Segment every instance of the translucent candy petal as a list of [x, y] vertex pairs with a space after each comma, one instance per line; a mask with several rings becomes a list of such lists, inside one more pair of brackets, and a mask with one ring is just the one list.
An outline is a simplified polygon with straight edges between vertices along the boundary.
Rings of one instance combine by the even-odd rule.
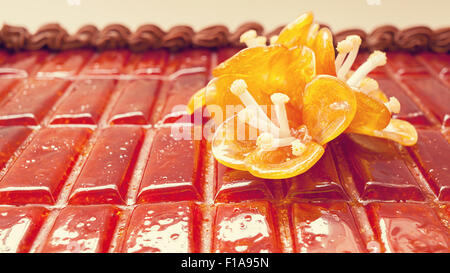
[[[212, 145], [211, 145], [213, 154], [217, 161], [224, 165], [234, 169], [243, 170], [248, 170], [244, 161], [248, 154], [249, 154], [256, 149], [256, 140], [248, 134], [250, 127], [240, 122], [235, 115], [223, 123], [217, 128], [212, 140]], [[238, 126], [240, 128], [244, 128], [245, 132], [237, 130]]]
[[350, 132], [369, 135], [373, 135], [373, 131], [377, 130], [381, 130], [385, 128], [389, 123], [391, 119], [391, 113], [383, 103], [361, 92], [354, 92], [356, 97], [357, 103], [357, 110], [354, 118], [350, 125], [345, 132]]
[[324, 74], [336, 76], [335, 65], [335, 49], [333, 43], [333, 37], [330, 30], [327, 28], [323, 28], [319, 30], [312, 48], [313, 52], [314, 51], [316, 59], [316, 71], [317, 75]]
[[289, 178], [305, 172], [309, 169], [320, 159], [324, 152], [324, 148], [320, 145], [314, 142], [310, 142], [306, 144], [306, 150], [299, 156], [295, 156], [292, 154], [291, 147], [289, 146], [279, 148], [273, 151], [264, 151], [258, 148], [252, 152], [246, 157], [245, 162], [250, 173], [255, 176], [268, 179], [280, 179]]
[[395, 119], [391, 119], [391, 120], [387, 127], [380, 131], [376, 130], [373, 132], [373, 136], [389, 139], [395, 141], [404, 146], [411, 146], [417, 144], [418, 135], [415, 127], [406, 121]]
[[[289, 105], [300, 110], [302, 106], [302, 94], [306, 83], [312, 80], [315, 75], [315, 56], [313, 51], [306, 47], [301, 47], [287, 48], [283, 46], [277, 45], [275, 46], [247, 48], [241, 51], [217, 67], [214, 71], [214, 77], [220, 77], [226, 75], [244, 75], [252, 79], [259, 93], [265, 93], [267, 97], [276, 92], [282, 92], [290, 97]], [[217, 94], [228, 90], [229, 86], [219, 85], [227, 88], [216, 88]], [[253, 94], [257, 93], [249, 87], [249, 91]], [[205, 103], [209, 104], [208, 100], [208, 95]]]
[[294, 21], [286, 26], [280, 33], [277, 40], [276, 40], [275, 44], [279, 44], [283, 45], [287, 47], [293, 47], [297, 46], [306, 45], [308, 33], [310, 27], [313, 22], [314, 17], [312, 13], [308, 11], [308, 13], [303, 14]]
[[321, 75], [317, 77], [306, 86], [303, 99], [303, 121], [313, 139], [322, 145], [332, 140], [345, 131], [352, 121], [357, 111], [357, 101], [353, 90], [345, 83], [332, 76]]

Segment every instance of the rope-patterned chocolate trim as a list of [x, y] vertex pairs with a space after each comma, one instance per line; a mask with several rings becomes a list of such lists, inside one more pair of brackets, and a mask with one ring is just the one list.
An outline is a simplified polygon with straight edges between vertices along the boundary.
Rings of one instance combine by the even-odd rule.
[[[152, 49], [163, 48], [169, 49], [174, 51], [190, 47], [218, 48], [228, 46], [243, 47], [239, 40], [240, 35], [248, 30], [253, 29], [260, 34], [264, 34], [264, 29], [260, 23], [250, 22], [241, 25], [234, 32], [230, 32], [228, 28], [222, 25], [211, 26], [196, 32], [190, 27], [185, 25], [176, 26], [166, 31], [155, 25], [150, 24], [139, 27], [135, 32], [131, 32], [126, 26], [119, 24], [108, 25], [102, 31], [91, 25], [82, 26], [75, 34], [70, 35], [67, 31], [58, 24], [47, 24], [38, 29], [35, 34], [30, 34], [26, 28], [8, 25], [4, 25], [0, 31], [0, 46], [14, 51], [46, 49], [53, 50], [62, 50], [84, 48], [92, 48], [99, 50], [127, 48], [135, 52], [141, 52]], [[392, 51], [401, 50], [412, 52], [427, 51], [446, 53], [450, 52], [450, 27], [433, 30], [424, 26], [413, 27], [400, 30], [394, 26], [386, 25], [377, 28], [369, 33], [359, 29], [351, 29], [335, 33], [335, 41], [338, 42], [350, 34], [357, 34], [361, 36], [363, 49], [375, 50], [375, 49]], [[269, 37], [278, 33], [283, 27], [279, 27], [274, 30], [265, 34]]]

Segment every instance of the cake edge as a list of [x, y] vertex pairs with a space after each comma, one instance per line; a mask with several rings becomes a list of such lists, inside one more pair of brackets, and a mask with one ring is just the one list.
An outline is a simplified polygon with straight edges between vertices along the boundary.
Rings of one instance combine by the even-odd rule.
[[[248, 22], [240, 25], [233, 33], [225, 25], [214, 25], [195, 31], [191, 26], [185, 25], [175, 26], [166, 31], [153, 24], [146, 24], [141, 26], [134, 32], [122, 24], [110, 24], [100, 30], [94, 25], [83, 25], [75, 34], [70, 34], [56, 22], [43, 25], [33, 34], [23, 27], [4, 24], [0, 31], [0, 48], [16, 51], [45, 49], [55, 51], [86, 48], [94, 49], [100, 51], [104, 50], [125, 48], [135, 52], [142, 52], [162, 48], [176, 51], [187, 48], [210, 48], [235, 47], [243, 47], [239, 40], [241, 34], [252, 29], [260, 35], [270, 37], [279, 33], [283, 27], [283, 25], [269, 32], [265, 32], [264, 27], [256, 22]], [[357, 28], [348, 29], [334, 33], [334, 42], [342, 41], [347, 35], [358, 34], [362, 39], [361, 50], [375, 50], [417, 52], [426, 51], [440, 53], [450, 53], [450, 27], [439, 28], [434, 30], [426, 26], [417, 26], [401, 29], [391, 25], [383, 25], [370, 32]]]

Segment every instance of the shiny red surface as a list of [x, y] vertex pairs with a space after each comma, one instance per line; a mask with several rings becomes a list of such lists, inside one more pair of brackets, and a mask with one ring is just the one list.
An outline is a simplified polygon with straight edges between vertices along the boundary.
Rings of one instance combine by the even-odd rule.
[[217, 54], [217, 63], [219, 64], [231, 57], [238, 52], [239, 52], [240, 49], [230, 47], [232, 48], [224, 48], [218, 49]]
[[420, 98], [421, 101], [437, 116], [444, 126], [450, 126], [450, 92], [449, 88], [445, 84], [438, 80], [430, 76], [424, 76], [422, 77], [406, 77], [402, 79], [402, 80], [413, 93]]
[[2, 169], [17, 149], [28, 136], [32, 131], [30, 128], [19, 126], [11, 126], [9, 127], [0, 127], [0, 169]]
[[[210, 52], [206, 50], [194, 50], [190, 51], [187, 51], [177, 54], [168, 65], [169, 67], [177, 65], [177, 69], [175, 73], [170, 74], [170, 79], [164, 82], [161, 88], [161, 97], [163, 106], [159, 120], [165, 123], [174, 123], [179, 119], [185, 117], [186, 119], [185, 105], [193, 94], [207, 84], [209, 77], [209, 72], [211, 59]], [[166, 74], [171, 71], [169, 69]]]
[[30, 79], [19, 88], [14, 96], [5, 102], [0, 109], [0, 125], [38, 125], [50, 109], [50, 108], [65, 91], [70, 81], [60, 79], [42, 80]]
[[[82, 50], [51, 53], [43, 51], [14, 53], [0, 52], [0, 171], [0, 250], [11, 252], [365, 252], [370, 251], [393, 252], [449, 252], [450, 229], [448, 151], [450, 144], [450, 127], [441, 126], [449, 114], [445, 95], [450, 91], [450, 60], [446, 54], [421, 53], [416, 55], [389, 53], [388, 68], [379, 68], [369, 75], [378, 80], [384, 92], [399, 99], [402, 107], [398, 118], [408, 120], [418, 128], [420, 142], [412, 147], [401, 147], [391, 142], [370, 137], [342, 136], [328, 146], [322, 159], [305, 174], [287, 180], [267, 180], [256, 178], [243, 171], [231, 170], [214, 161], [208, 141], [190, 140], [194, 129], [203, 129], [196, 120], [195, 127], [179, 124], [192, 122], [192, 117], [186, 115], [184, 107], [172, 109], [177, 104], [186, 102], [187, 98], [210, 79], [212, 67], [228, 58], [238, 50], [234, 48], [200, 49], [171, 52], [163, 50], [134, 53], [124, 50], [97, 52]], [[355, 65], [364, 61], [368, 54], [364, 52]], [[174, 139], [179, 134], [186, 139]]]
[[166, 252], [183, 253], [194, 252], [196, 242], [194, 236], [194, 231], [195, 205], [191, 203], [183, 202], [182, 203], [162, 204], [147, 204], [137, 206], [134, 210], [125, 237], [122, 252], [133, 253]]
[[390, 200], [403, 201], [408, 200], [423, 201], [424, 198], [418, 185], [414, 177], [392, 142], [382, 139], [354, 135], [353, 137], [344, 136], [344, 148], [349, 164], [354, 176], [355, 185], [359, 192], [360, 196], [363, 200]]
[[263, 199], [272, 199], [273, 195], [269, 185], [273, 182], [272, 181], [255, 177], [244, 171], [236, 170], [227, 167], [219, 163], [215, 163], [217, 164], [215, 199], [216, 202], [239, 202], [240, 200]]
[[337, 253], [366, 252], [365, 246], [359, 234], [358, 228], [354, 221], [348, 205], [343, 202], [327, 203], [318, 204], [298, 203], [293, 204], [292, 209], [292, 223], [294, 231], [295, 245], [295, 251], [305, 253]]
[[43, 66], [39, 69], [38, 76], [51, 77], [73, 76], [76, 75], [86, 62], [92, 57], [93, 53], [88, 51], [82, 50], [69, 50], [58, 53], [55, 53], [48, 62], [45, 62]]
[[23, 253], [29, 251], [34, 240], [48, 213], [48, 210], [42, 207], [0, 207], [0, 253]]
[[83, 69], [82, 68], [81, 74], [86, 75], [112, 75], [121, 73], [123, 71], [125, 63], [126, 63], [130, 55], [130, 52], [126, 50], [108, 50], [95, 54]]
[[130, 68], [132, 74], [139, 75], [159, 75], [163, 74], [166, 66], [167, 60], [169, 55], [166, 50], [158, 50], [154, 51], [151, 51], [140, 54], [136, 54], [132, 61], [131, 59], [129, 63], [134, 63], [133, 68]]
[[381, 90], [389, 97], [393, 96], [398, 99], [401, 105], [400, 113], [394, 115], [395, 117], [400, 119], [405, 120], [415, 125], [425, 126], [430, 124], [430, 123], [421, 109], [417, 105], [405, 92], [398, 83], [397, 84], [394, 80], [387, 77], [374, 76], [373, 78], [377, 81], [379, 85]]
[[63, 101], [56, 111], [51, 122], [53, 124], [97, 124], [110, 97], [115, 87], [116, 81], [111, 79], [106, 80], [102, 79], [89, 79], [85, 80], [75, 81], [69, 89], [70, 94]]
[[213, 236], [213, 246], [212, 251], [217, 253], [222, 252], [257, 253], [280, 252], [279, 243], [277, 240], [277, 233], [276, 228], [273, 223], [271, 207], [269, 203], [265, 202], [249, 202], [251, 203], [228, 204], [222, 204], [217, 207], [215, 218]]
[[88, 253], [103, 252], [107, 251], [117, 220], [119, 214], [119, 210], [113, 206], [99, 205], [94, 206], [70, 206], [62, 209], [57, 218], [40, 251], [46, 253], [60, 252], [83, 253]]
[[290, 186], [287, 195], [288, 198], [295, 200], [348, 200], [348, 197], [343, 187], [342, 187], [330, 149], [327, 149], [323, 156], [308, 172], [293, 178], [289, 179]]
[[48, 53], [41, 51], [34, 52], [22, 52], [13, 54], [6, 56], [4, 62], [0, 66], [0, 101], [7, 95], [12, 93], [14, 87], [21, 83], [24, 75], [34, 75], [36, 71], [44, 61], [48, 55]]
[[422, 65], [417, 59], [413, 57], [408, 53], [403, 53], [387, 53], [388, 62], [388, 66], [395, 74], [400, 75], [412, 75], [429, 74], [429, 73], [425, 66]]
[[160, 84], [160, 80], [142, 79], [132, 80], [125, 83], [119, 98], [110, 115], [109, 122], [112, 124], [148, 124], [150, 121], [152, 111], [158, 92]]
[[418, 130], [419, 136], [418, 142], [415, 146], [411, 147], [411, 150], [421, 167], [424, 175], [427, 179], [434, 191], [434, 192], [439, 199], [443, 201], [450, 201], [450, 146], [442, 134], [436, 130]]
[[21, 72], [25, 72], [29, 75], [34, 75], [37, 70], [39, 69], [49, 56], [49, 52], [39, 50], [37, 51], [29, 51], [14, 53], [9, 56], [4, 63], [0, 64], [0, 70], [3, 76], [5, 73], [9, 74]]
[[154, 137], [149, 157], [138, 195], [138, 202], [143, 203], [167, 201], [197, 200], [200, 198], [199, 191], [199, 170], [201, 162], [199, 158], [201, 144], [198, 140], [175, 139], [178, 132], [184, 132], [185, 136], [191, 137], [191, 126], [182, 126], [184, 127], [174, 129], [170, 127], [158, 129]]
[[431, 53], [422, 53], [418, 55], [418, 58], [427, 64], [441, 77], [445, 78], [445, 77], [450, 75], [450, 69], [449, 65], [450, 61], [450, 55], [442, 53], [441, 54]]
[[105, 203], [118, 204], [124, 204], [130, 178], [134, 168], [143, 138], [144, 134], [142, 128], [118, 127], [112, 127], [103, 130], [97, 140], [72, 190], [69, 202], [71, 204], [101, 204]]
[[12, 166], [0, 182], [0, 204], [6, 204], [22, 205], [35, 203], [42, 204], [54, 204], [62, 187], [86, 141], [89, 136], [91, 131], [85, 128], [50, 128], [46, 129], [42, 129], [29, 145], [23, 152], [20, 157]]
[[423, 204], [387, 203], [372, 203], [367, 206], [368, 215], [379, 239], [384, 244], [387, 252], [394, 252], [398, 253], [405, 252], [409, 253], [414, 252], [450, 252], [450, 240], [447, 228], [442, 225], [435, 211], [431, 208]]

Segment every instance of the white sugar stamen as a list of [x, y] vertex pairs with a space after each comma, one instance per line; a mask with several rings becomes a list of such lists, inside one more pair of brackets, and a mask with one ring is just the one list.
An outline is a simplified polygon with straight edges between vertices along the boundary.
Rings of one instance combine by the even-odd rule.
[[272, 134], [268, 133], [263, 133], [258, 136], [256, 143], [259, 148], [266, 151], [273, 149], [274, 140], [274, 136]]
[[279, 36], [277, 35], [273, 35], [275, 36], [271, 36], [270, 39], [270, 44], [273, 45], [275, 44], [278, 39]]
[[263, 132], [269, 133], [273, 135], [278, 136], [279, 134], [279, 128], [274, 125], [268, 118], [265, 114], [264, 112], [259, 112], [258, 109], [253, 106], [250, 106], [245, 108], [238, 113], [237, 116], [240, 121], [246, 123], [251, 126]]
[[255, 38], [246, 42], [247, 47], [252, 47], [265, 46], [267, 42], [267, 38], [263, 36], [259, 36]]
[[347, 84], [352, 87], [356, 87], [360, 85], [361, 81], [374, 69], [379, 66], [385, 65], [387, 60], [386, 55], [384, 52], [378, 51], [374, 51], [369, 57], [352, 75], [347, 81]]
[[272, 134], [265, 132], [259, 135], [257, 139], [256, 144], [259, 148], [265, 151], [269, 151], [274, 150], [280, 147], [284, 147], [289, 146], [295, 141], [299, 141], [299, 140], [293, 137], [281, 138], [275, 138]]
[[304, 153], [306, 149], [306, 145], [299, 140], [297, 139], [291, 143], [292, 149], [292, 154], [296, 156], [299, 156]]
[[266, 37], [262, 36], [258, 36], [256, 31], [254, 30], [250, 30], [245, 32], [240, 36], [240, 42], [242, 43], [244, 43], [248, 46], [246, 47], [251, 47], [262, 46], [266, 45], [267, 39]]
[[389, 110], [392, 113], [396, 113], [397, 115], [400, 111], [401, 106], [400, 103], [397, 98], [393, 97], [390, 97], [388, 102], [385, 103], [385, 105]]
[[[337, 72], [337, 77], [342, 80], [344, 80], [346, 75], [351, 68], [353, 64], [356, 59], [361, 43], [361, 38], [357, 35], [349, 35], [351, 36], [347, 36], [346, 40], [348, 40], [351, 44], [351, 49], [342, 65], [340, 66], [338, 71]], [[345, 42], [342, 46], [342, 47], [346, 47], [343, 49], [348, 49], [349, 44], [348, 46]]]
[[256, 31], [252, 29], [247, 31], [242, 34], [241, 34], [240, 38], [240, 42], [242, 43], [246, 43], [247, 41], [252, 40], [258, 36]]
[[350, 51], [352, 50], [353, 46], [353, 45], [348, 39], [342, 41], [337, 44], [337, 48], [338, 54], [335, 60], [335, 65], [336, 71], [339, 71], [340, 67], [341, 68], [343, 61], [344, 63], [345, 58]]
[[377, 81], [373, 79], [367, 77], [362, 80], [361, 81], [358, 88], [359, 88], [359, 91], [364, 92], [362, 93], [368, 94], [368, 93], [379, 89], [379, 86]]
[[261, 119], [261, 123], [267, 124], [269, 129], [273, 134], [278, 136], [279, 129], [268, 117], [264, 111], [261, 107], [256, 101], [247, 89], [247, 85], [245, 81], [241, 79], [238, 79], [233, 82], [230, 87], [230, 91], [235, 95], [239, 97], [242, 102], [247, 108], [251, 108], [257, 112], [255, 116], [257, 119]]
[[290, 131], [285, 104], [289, 101], [289, 97], [286, 95], [282, 93], [275, 93], [271, 95], [271, 100], [275, 107], [275, 111], [280, 128], [280, 137], [282, 138], [286, 137], [290, 137]]
[[291, 145], [292, 142], [296, 140], [296, 138], [292, 137], [287, 137], [283, 138], [278, 138], [274, 139], [274, 147], [283, 147]]

